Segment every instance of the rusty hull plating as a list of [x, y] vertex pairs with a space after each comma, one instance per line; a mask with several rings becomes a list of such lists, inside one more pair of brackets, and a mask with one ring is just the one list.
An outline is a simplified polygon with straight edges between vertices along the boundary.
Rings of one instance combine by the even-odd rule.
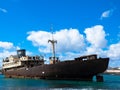
[[51, 57], [50, 60], [50, 64], [44, 64], [44, 58], [41, 56], [27, 56], [24, 49], [17, 51], [17, 55], [11, 55], [11, 56], [4, 59], [3, 62], [3, 75], [4, 73], [5, 77], [16, 78], [32, 78], [49, 79], [60, 79], [79, 80], [90, 81], [94, 78], [92, 77], [95, 76], [101, 73], [102, 73], [108, 68], [109, 58], [97, 58], [97, 55], [91, 55], [83, 56], [73, 59], [75, 60], [70, 60], [60, 61], [59, 59], [55, 57]]

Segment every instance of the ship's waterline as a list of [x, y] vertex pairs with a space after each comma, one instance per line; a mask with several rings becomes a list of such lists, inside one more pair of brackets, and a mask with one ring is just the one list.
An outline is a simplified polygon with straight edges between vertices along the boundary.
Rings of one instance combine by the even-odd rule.
[[88, 80], [88, 81], [92, 80], [93, 76], [94, 76], [103, 72], [107, 69], [109, 60], [109, 58], [97, 58], [97, 55], [91, 55], [83, 56], [76, 58], [73, 60], [69, 60], [61, 61], [56, 58], [53, 59], [55, 60], [49, 60], [52, 62], [49, 64], [44, 64], [44, 60], [43, 57], [37, 56], [28, 56], [25, 54], [25, 50], [18, 50], [17, 53], [17, 55], [15, 56], [12, 55], [4, 60], [3, 65], [3, 73], [6, 77], [21, 78], [34, 78], [51, 79], [63, 79], [80, 80]]
[[10, 77], [17, 78], [15, 77], [28, 78], [33, 78], [50, 79], [64, 79], [79, 80], [92, 81], [93, 77], [93, 76], [97, 76], [98, 80], [99, 81], [103, 81], [100, 75], [99, 77], [98, 74], [102, 73], [107, 69], [109, 61], [109, 58], [98, 58], [96, 54], [91, 55], [83, 56], [78, 57], [73, 60], [68, 60], [60, 61], [58, 57], [56, 57], [55, 52], [55, 43], [57, 43], [57, 42], [52, 36], [52, 40], [48, 40], [52, 45], [52, 57], [48, 58], [50, 59], [50, 64], [44, 64], [44, 58], [41, 56], [30, 56], [26, 55], [26, 51], [25, 49], [19, 50], [17, 50], [17, 55], [11, 55], [11, 56], [4, 59], [3, 62], [3, 73], [6, 77]]

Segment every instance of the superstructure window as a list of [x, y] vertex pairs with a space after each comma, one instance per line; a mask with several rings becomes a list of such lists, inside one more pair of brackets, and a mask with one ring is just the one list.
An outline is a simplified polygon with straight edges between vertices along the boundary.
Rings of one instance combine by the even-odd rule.
[[28, 57], [28, 59], [33, 59], [30, 57]]

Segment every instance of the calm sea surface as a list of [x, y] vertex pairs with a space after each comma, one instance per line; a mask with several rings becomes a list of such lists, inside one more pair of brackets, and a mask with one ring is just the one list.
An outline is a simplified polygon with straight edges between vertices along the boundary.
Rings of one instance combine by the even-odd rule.
[[104, 82], [99, 82], [91, 81], [93, 82], [89, 81], [90, 82], [82, 81], [75, 81], [59, 80], [48, 80], [32, 79], [19, 79], [5, 78], [4, 75], [0, 75], [0, 90], [42, 90], [40, 89], [47, 90], [97, 90], [95, 89], [99, 90], [103, 89], [110, 90], [120, 90], [120, 76], [116, 75], [104, 75]]

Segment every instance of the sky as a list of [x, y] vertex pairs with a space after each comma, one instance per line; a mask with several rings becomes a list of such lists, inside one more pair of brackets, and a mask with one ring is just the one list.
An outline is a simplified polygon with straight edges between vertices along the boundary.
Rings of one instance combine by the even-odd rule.
[[109, 66], [112, 67], [120, 67], [120, 0], [0, 0], [0, 65], [2, 65], [2, 62], [3, 58], [16, 54], [16, 50], [21, 49], [26, 49], [27, 55], [43, 55], [45, 58], [47, 63], [48, 61], [48, 57], [52, 55], [51, 53], [52, 49], [51, 48], [51, 44], [47, 42], [49, 41], [47, 40], [52, 39], [52, 33], [53, 31], [53, 36], [56, 41], [57, 39], [56, 47], [55, 45], [56, 51], [56, 56], [58, 56], [61, 61], [68, 59], [73, 59], [82, 55], [96, 54], [100, 57], [109, 57], [110, 59]]

